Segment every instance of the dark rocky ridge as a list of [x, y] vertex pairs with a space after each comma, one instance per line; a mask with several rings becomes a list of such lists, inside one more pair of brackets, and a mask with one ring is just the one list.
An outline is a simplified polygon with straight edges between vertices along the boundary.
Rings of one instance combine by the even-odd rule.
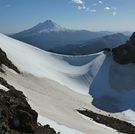
[[0, 90], [0, 110], [1, 114], [0, 119], [0, 133], [2, 134], [2, 132], [4, 133], [8, 133], [8, 132], [12, 134], [13, 133], [34, 133], [34, 132], [38, 125], [37, 123], [37, 119], [38, 113], [37, 115], [36, 111], [32, 110], [30, 106], [27, 102], [25, 97], [22, 92], [16, 90], [12, 90], [6, 91]]
[[120, 46], [112, 49], [112, 53], [114, 60], [120, 64], [122, 64], [135, 63], [135, 33], [133, 33], [129, 40], [124, 44], [123, 44]]
[[5, 80], [2, 78], [0, 78], [0, 84], [10, 89], [7, 91], [3, 91], [5, 90], [0, 89], [0, 134], [56, 134], [55, 130], [51, 128], [50, 127], [49, 125], [43, 126], [39, 126], [37, 119], [38, 115], [36, 111], [31, 108], [27, 101], [25, 96], [24, 95], [21, 91], [18, 91]]
[[105, 124], [105, 125], [118, 131], [119, 132], [125, 133], [128, 134], [135, 134], [135, 126], [127, 122], [111, 117], [106, 116], [96, 113], [93, 112], [89, 110], [85, 109], [86, 110], [77, 110], [79, 113], [84, 115], [92, 119], [98, 123]]
[[0, 48], [0, 72], [4, 73], [4, 70], [2, 69], [2, 65], [4, 65], [11, 69], [12, 69], [16, 72], [20, 74], [20, 72], [18, 68], [9, 60], [5, 52]]

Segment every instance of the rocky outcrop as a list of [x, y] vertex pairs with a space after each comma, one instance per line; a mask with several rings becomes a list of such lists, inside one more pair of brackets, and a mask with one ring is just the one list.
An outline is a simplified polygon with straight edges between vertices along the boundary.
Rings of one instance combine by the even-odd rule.
[[36, 111], [31, 108], [26, 99], [26, 98], [21, 91], [13, 90], [5, 91], [0, 89], [0, 134], [37, 134], [56, 134], [55, 130], [51, 128], [50, 127], [49, 125], [43, 126], [39, 126], [38, 122], [37, 124], [37, 119], [38, 115]]
[[122, 64], [135, 63], [135, 33], [133, 33], [133, 34], [128, 41], [124, 44], [118, 47], [112, 49], [112, 53], [114, 60], [120, 64]]
[[20, 72], [18, 68], [9, 60], [5, 52], [0, 48], [0, 72], [4, 73], [4, 70], [2, 68], [2, 64], [6, 66], [11, 69], [20, 74]]
[[0, 133], [6, 134], [7, 133], [11, 134], [18, 133], [18, 134], [25, 133], [34, 133], [36, 128], [38, 127], [37, 120], [38, 115], [36, 111], [33, 110], [27, 102], [26, 98], [21, 91], [13, 90], [6, 91], [2, 90], [0, 90]]
[[4, 86], [10, 90], [6, 91], [5, 91], [1, 89], [0, 90], [0, 134], [56, 134], [55, 130], [48, 125], [44, 126], [39, 125], [37, 121], [37, 119], [38, 115], [36, 111], [31, 108], [27, 101], [25, 96], [24, 95], [21, 91], [17, 91], [12, 85], [8, 84], [8, 82], [2, 78], [0, 76], [0, 84]]
[[102, 115], [97, 113], [95, 113], [87, 109], [83, 110], [77, 110], [79, 113], [84, 115], [90, 118], [91, 119], [92, 119], [98, 123], [104, 124], [105, 125], [118, 131], [119, 132], [125, 133], [128, 134], [135, 134], [135, 126], [130, 123], [114, 118], [109, 115], [109, 116]]
[[[35, 134], [56, 134], [55, 130], [52, 128], [51, 129], [49, 125], [45, 125], [47, 126], [40, 126], [36, 129]], [[60, 134], [59, 131], [58, 134]]]

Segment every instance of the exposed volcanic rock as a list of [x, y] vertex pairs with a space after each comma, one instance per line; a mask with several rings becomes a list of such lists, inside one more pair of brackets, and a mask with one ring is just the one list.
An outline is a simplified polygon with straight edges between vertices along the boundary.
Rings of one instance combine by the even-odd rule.
[[135, 31], [130, 38], [131, 42], [135, 44]]
[[79, 113], [84, 115], [92, 119], [98, 123], [100, 123], [112, 128], [118, 131], [119, 132], [125, 133], [128, 134], [135, 134], [135, 126], [127, 122], [111, 117], [106, 116], [96, 113], [93, 112], [89, 110], [85, 109], [86, 110], [77, 110]]
[[38, 115], [37, 112], [32, 109], [28, 103], [25, 96], [24, 95], [21, 91], [18, 91], [4, 79], [0, 77], [0, 84], [4, 86], [10, 90], [6, 91], [5, 91], [1, 89], [0, 90], [0, 134], [38, 134], [56, 134], [55, 130], [48, 125], [44, 126], [39, 126], [38, 122], [37, 124], [37, 119]]
[[38, 115], [37, 112], [32, 109], [31, 108], [22, 92], [16, 90], [12, 90], [6, 91], [0, 90], [0, 134], [4, 134], [9, 133], [10, 134], [19, 133], [17, 134], [24, 133], [34, 133], [34, 132], [38, 125], [37, 123], [37, 119]]
[[[48, 125], [44, 126], [39, 125], [39, 124], [37, 121], [37, 119], [38, 115], [36, 111], [31, 108], [27, 101], [25, 96], [24, 96], [23, 92], [17, 90], [4, 79], [5, 78], [0, 77], [0, 85], [2, 85], [8, 89], [10, 90], [6, 91], [5, 91], [1, 89], [0, 90], [0, 134], [56, 134], [55, 130]], [[2, 67], [2, 65], [4, 65], [11, 69], [20, 74], [20, 72], [16, 66], [9, 60], [5, 52], [0, 48], [0, 72], [5, 73]]]
[[4, 73], [4, 70], [1, 68], [2, 64], [8, 67], [9, 68], [14, 70], [15, 72], [20, 73], [20, 72], [16, 66], [9, 60], [5, 52], [0, 48], [0, 72]]
[[124, 44], [118, 47], [112, 49], [112, 52], [114, 60], [120, 64], [122, 64], [135, 63], [135, 33], [133, 33], [133, 34], [128, 41]]
[[[52, 128], [51, 129], [49, 125], [45, 125], [47, 126], [40, 126], [36, 129], [35, 134], [56, 134], [55, 130]], [[58, 134], [60, 134], [59, 131]]]

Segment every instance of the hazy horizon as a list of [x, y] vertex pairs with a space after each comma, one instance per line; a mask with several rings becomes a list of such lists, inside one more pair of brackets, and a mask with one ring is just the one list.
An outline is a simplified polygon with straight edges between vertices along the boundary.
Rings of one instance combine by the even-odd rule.
[[3, 33], [14, 33], [31, 28], [41, 22], [43, 22], [49, 19], [64, 27], [72, 29], [83, 29], [91, 31], [114, 31], [118, 32], [125, 31], [129, 31], [133, 32], [134, 31], [135, 21], [133, 14], [135, 10], [134, 7], [135, 1], [131, 0], [112, 0], [108, 1], [104, 0], [58, 0], [60, 1], [48, 0], [44, 1], [44, 0], [35, 1], [31, 0], [27, 1], [27, 0], [20, 1], [14, 0], [0, 0], [0, 13], [1, 17], [0, 26], [0, 32]]

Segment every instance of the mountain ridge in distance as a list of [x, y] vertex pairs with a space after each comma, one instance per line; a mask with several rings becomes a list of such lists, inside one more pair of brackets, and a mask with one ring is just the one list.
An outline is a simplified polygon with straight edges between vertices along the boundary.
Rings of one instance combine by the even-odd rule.
[[57, 47], [53, 49], [50, 49], [51, 52], [60, 53], [58, 54], [74, 55], [82, 55], [96, 53], [101, 51], [106, 48], [112, 48], [117, 47], [122, 44], [126, 42], [129, 38], [129, 36], [127, 36], [121, 33], [116, 33], [114, 34], [108, 35], [94, 39], [89, 40], [84, 43], [77, 44], [75, 45], [76, 44], [72, 45], [74, 44], [69, 44], [65, 46]]
[[31, 45], [35, 46], [44, 50], [48, 50], [56, 47], [63, 46], [69, 44], [75, 44], [79, 42], [83, 43], [84, 42], [87, 40], [96, 38], [104, 36], [110, 34], [112, 34], [112, 32], [107, 31], [91, 32], [93, 31], [83, 30], [76, 30], [65, 28], [57, 24], [51, 20], [47, 20], [46, 22], [40, 23], [33, 27], [27, 30], [25, 30], [21, 32], [14, 34], [9, 37], [11, 37], [24, 42], [27, 43], [31, 44]]

